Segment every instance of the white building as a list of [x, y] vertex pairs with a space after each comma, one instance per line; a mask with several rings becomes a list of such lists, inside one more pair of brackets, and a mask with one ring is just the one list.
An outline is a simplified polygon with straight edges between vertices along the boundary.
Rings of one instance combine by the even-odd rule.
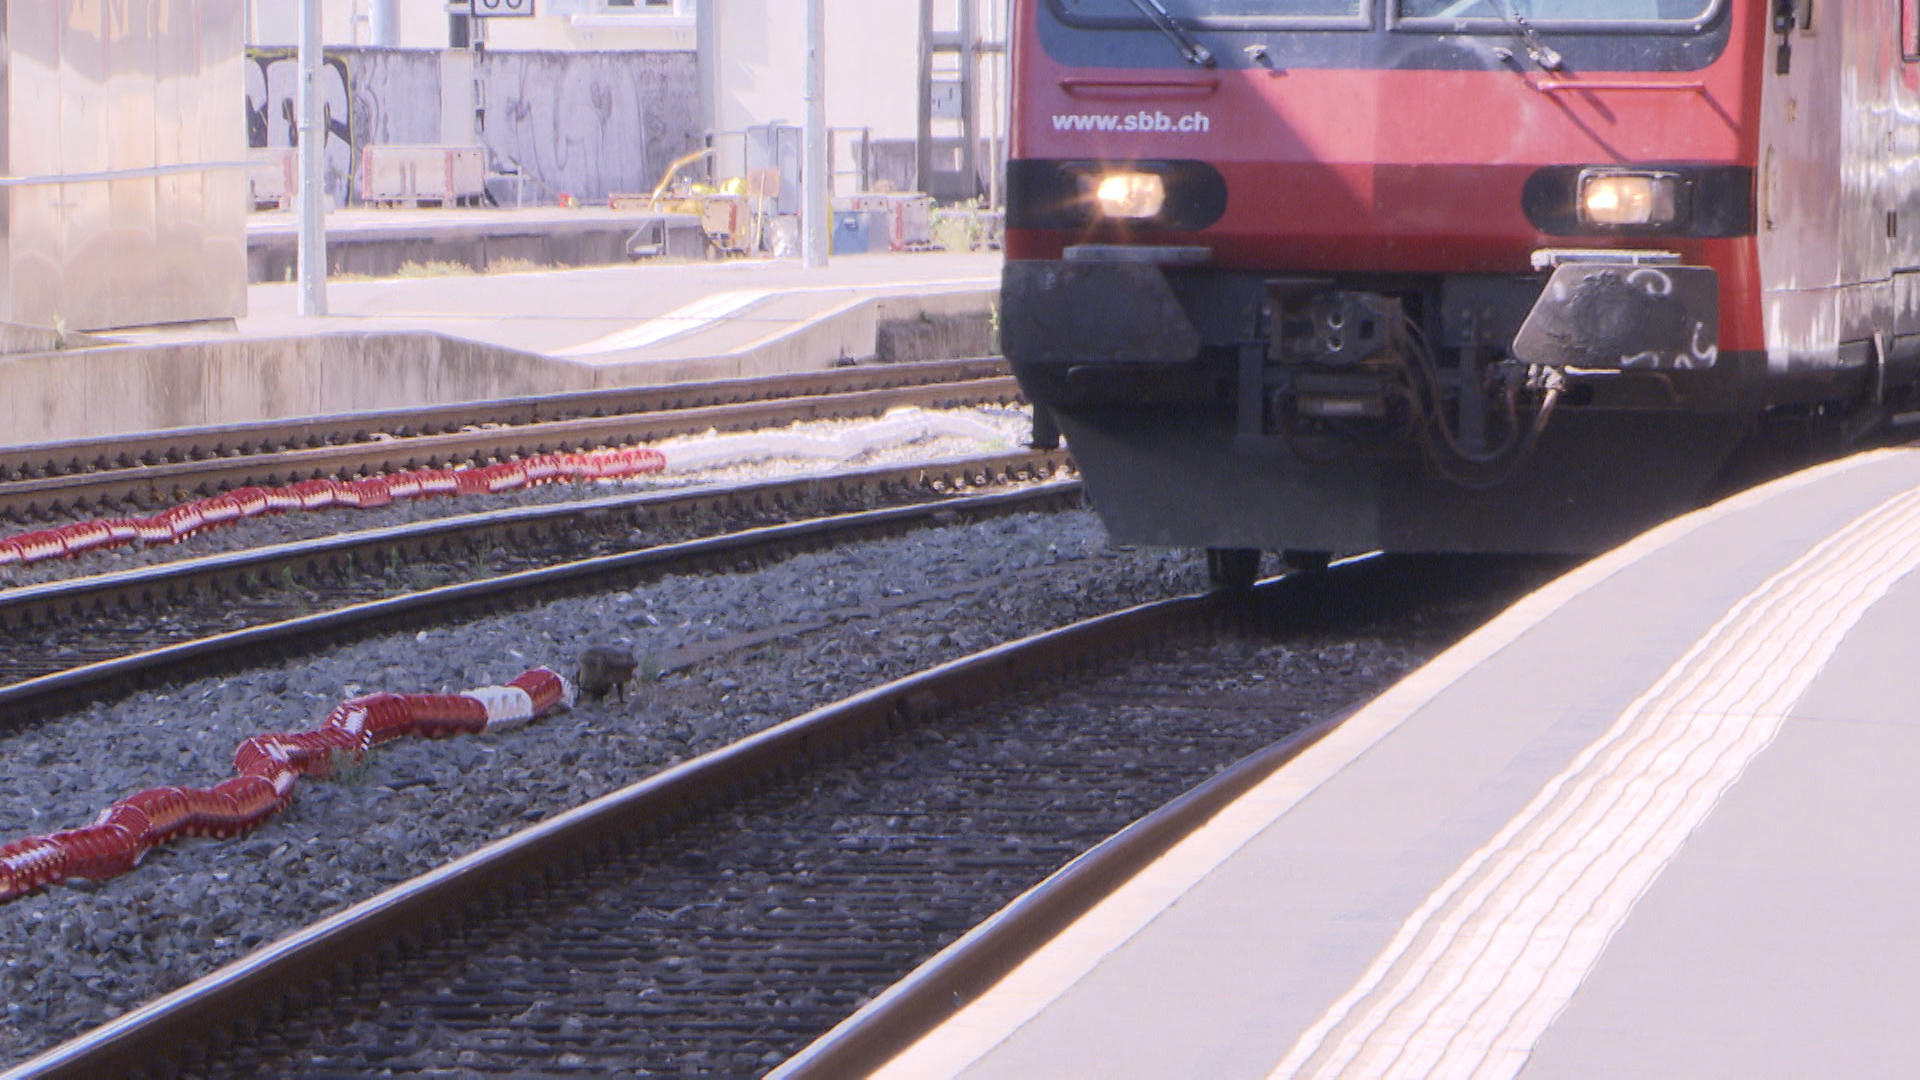
[[[499, 11], [499, 16], [473, 18], [447, 10], [465, 5], [438, 0], [322, 0], [322, 35], [327, 44], [335, 46], [390, 44], [405, 48], [465, 47], [477, 40], [489, 48], [574, 50], [629, 49], [694, 51], [698, 0], [480, 0], [481, 11]], [[303, 0], [246, 0], [251, 44], [264, 47], [290, 47], [296, 44]], [[398, 40], [380, 43], [374, 19], [389, 7]]]
[[[456, 0], [321, 0], [323, 40], [331, 47], [372, 46], [377, 37], [376, 17], [389, 18], [390, 43], [405, 49], [449, 49], [459, 44], [495, 50], [684, 52], [697, 55], [701, 98], [697, 112], [717, 148], [717, 175], [740, 176], [749, 168], [745, 134], [751, 129], [800, 125], [804, 120], [805, 4], [802, 0]], [[897, 185], [914, 186], [915, 145], [921, 135], [923, 41], [929, 27], [941, 32], [959, 26], [959, 4], [973, 4], [975, 37], [1004, 37], [1009, 0], [930, 0], [924, 17], [922, 0], [826, 0], [826, 108], [828, 127], [835, 129], [835, 190], [852, 191], [863, 163], [856, 159], [863, 138], [879, 146], [865, 164], [882, 157]], [[246, 0], [248, 45], [281, 50], [297, 45], [302, 0]], [[988, 52], [976, 84], [976, 132], [984, 143], [1004, 132], [1005, 105], [996, 83], [997, 55]], [[501, 12], [531, 12], [480, 17], [447, 12], [464, 4]], [[950, 133], [935, 123], [934, 136]]]

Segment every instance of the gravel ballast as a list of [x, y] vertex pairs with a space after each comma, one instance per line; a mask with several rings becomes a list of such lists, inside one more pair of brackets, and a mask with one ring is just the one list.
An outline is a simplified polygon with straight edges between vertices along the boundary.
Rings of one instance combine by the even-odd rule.
[[150, 785], [213, 783], [228, 776], [234, 746], [253, 733], [312, 729], [338, 701], [364, 692], [454, 691], [501, 682], [534, 665], [556, 666], [571, 677], [573, 658], [594, 644], [631, 650], [654, 679], [629, 692], [499, 736], [393, 743], [336, 781], [302, 781], [291, 808], [239, 841], [188, 839], [155, 852], [134, 872], [102, 883], [58, 886], [0, 907], [0, 1062], [14, 1063], [226, 963], [262, 944], [523, 826], [849, 693], [994, 644], [1105, 611], [1204, 587], [1204, 571], [1189, 554], [1113, 550], [1091, 514], [1078, 512], [945, 528], [799, 557], [752, 574], [667, 579], [622, 593], [560, 602], [463, 626], [371, 641], [231, 678], [197, 682], [95, 708], [0, 739], [0, 842], [83, 824], [112, 801]]

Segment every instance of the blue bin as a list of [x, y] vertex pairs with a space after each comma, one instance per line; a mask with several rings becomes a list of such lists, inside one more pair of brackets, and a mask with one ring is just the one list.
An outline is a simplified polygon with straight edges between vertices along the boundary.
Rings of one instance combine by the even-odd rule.
[[831, 249], [833, 254], [863, 254], [869, 252], [870, 234], [870, 220], [868, 215], [857, 212], [839, 212], [834, 214], [834, 225], [831, 236]]

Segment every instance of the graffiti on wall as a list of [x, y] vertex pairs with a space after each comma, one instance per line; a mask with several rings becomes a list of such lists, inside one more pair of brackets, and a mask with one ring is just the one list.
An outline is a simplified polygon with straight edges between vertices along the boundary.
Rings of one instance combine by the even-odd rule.
[[[598, 201], [613, 193], [650, 191], [666, 163], [700, 145], [697, 69], [693, 53], [561, 52], [487, 52], [471, 65], [445, 65], [440, 51], [344, 48], [327, 50], [321, 88], [326, 133], [326, 187], [338, 206], [357, 196], [357, 165], [365, 145], [470, 145], [476, 138], [488, 152], [489, 169], [521, 172], [531, 180], [529, 191], [549, 200], [563, 191], [585, 201]], [[297, 54], [285, 49], [249, 50], [246, 91], [249, 146], [296, 146]], [[443, 116], [443, 101], [473, 100], [476, 112], [458, 117]], [[470, 85], [442, 85], [451, 78]]]
[[697, 80], [692, 54], [608, 53], [487, 53], [481, 68], [488, 108], [481, 136], [497, 160], [533, 177], [549, 194], [564, 191], [584, 200], [599, 201], [614, 193], [650, 191], [667, 162], [697, 146]]
[[470, 119], [465, 127], [443, 132], [443, 77], [459, 79], [459, 72], [443, 73], [441, 57], [437, 52], [422, 50], [371, 49], [341, 51], [350, 64], [352, 109], [351, 130], [357, 163], [360, 148], [371, 145], [460, 145], [472, 142]]
[[[248, 146], [258, 148], [290, 148], [298, 146], [297, 98], [299, 75], [298, 54], [289, 50], [249, 50], [245, 67]], [[328, 54], [321, 67], [319, 85], [325, 136], [325, 188], [337, 206], [346, 204], [354, 170], [350, 76], [346, 59]]]

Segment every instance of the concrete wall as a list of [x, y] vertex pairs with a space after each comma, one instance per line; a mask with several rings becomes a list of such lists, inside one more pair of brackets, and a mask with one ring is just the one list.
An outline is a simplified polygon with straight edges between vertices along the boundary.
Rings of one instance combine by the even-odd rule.
[[488, 345], [422, 334], [337, 334], [275, 340], [225, 340], [186, 344], [112, 347], [0, 358], [0, 384], [8, 388], [0, 403], [0, 441], [14, 445], [171, 428], [525, 395], [543, 390], [587, 389], [592, 383], [590, 371], [542, 368], [537, 358]]
[[614, 192], [650, 192], [671, 160], [702, 145], [695, 57], [690, 53], [628, 52], [488, 52], [477, 60], [476, 73], [485, 100], [481, 140], [495, 159], [536, 177], [547, 192], [567, 192], [585, 201], [601, 201]]
[[351, 125], [355, 147], [370, 145], [419, 144], [466, 145], [471, 143], [471, 120], [463, 130], [443, 130], [443, 115], [440, 107], [443, 91], [442, 52], [423, 50], [357, 49], [341, 53], [351, 71]]
[[[744, 134], [749, 129], [804, 121], [805, 5], [801, 0], [675, 0], [668, 6], [613, 7], [605, 0], [535, 0], [535, 17], [480, 20], [486, 49], [477, 66], [492, 67], [495, 57], [522, 51], [668, 57], [700, 67], [689, 84], [676, 73], [660, 77], [691, 112], [684, 122], [649, 103], [639, 121], [644, 126], [718, 134], [715, 170], [719, 178], [744, 175], [749, 164]], [[869, 130], [877, 153], [865, 162], [869, 175], [899, 190], [916, 186], [910, 150], [919, 130], [919, 0], [826, 0], [827, 119], [830, 127]], [[580, 129], [566, 132], [551, 145], [536, 147], [538, 115], [558, 98], [584, 93], [592, 103], [592, 75], [542, 91], [524, 82], [504, 84], [509, 96], [469, 102], [454, 95], [456, 79], [442, 78], [442, 142], [466, 142], [453, 119], [484, 109], [487, 145], [522, 160], [570, 161], [544, 199], [561, 190], [588, 197], [634, 188], [620, 177], [633, 169], [649, 173], [647, 189], [672, 155], [662, 157], [660, 147], [675, 138], [648, 130], [644, 155], [622, 145], [594, 151]], [[374, 51], [345, 48], [368, 43], [371, 0], [323, 0], [325, 41], [344, 55], [378, 56]], [[401, 5], [401, 45], [407, 50], [444, 49], [448, 39], [445, 6], [436, 0], [405, 0]], [[298, 0], [247, 0], [252, 16], [249, 41], [257, 47], [291, 47], [297, 34]], [[965, 0], [976, 5], [978, 29], [1004, 32], [1006, 0]], [[834, 165], [837, 193], [849, 193], [857, 186], [852, 137]], [[958, 0], [935, 0], [935, 26], [955, 26]], [[610, 114], [607, 130], [631, 141], [632, 125]], [[617, 111], [624, 106], [624, 91], [615, 86], [606, 97]], [[503, 133], [498, 126], [503, 105], [515, 111]], [[993, 109], [983, 81], [981, 114]], [[703, 35], [708, 55], [695, 59]], [[365, 102], [355, 96], [356, 123]]]
[[[338, 206], [357, 200], [357, 165], [362, 146], [401, 144], [484, 145], [495, 168], [516, 169], [533, 178], [532, 190], [542, 203], [565, 191], [585, 201], [601, 201], [614, 192], [650, 191], [670, 160], [701, 145], [696, 64], [692, 53], [628, 52], [487, 52], [478, 55], [446, 50], [328, 49], [322, 75], [327, 134], [327, 189]], [[252, 49], [246, 63], [247, 126], [250, 146], [286, 147], [294, 144], [293, 104], [297, 83], [297, 58], [291, 49]]]
[[[292, 49], [248, 49], [245, 66], [245, 103], [248, 147], [287, 148], [297, 146], [297, 99], [299, 75], [297, 56]], [[344, 205], [349, 196], [356, 151], [353, 135], [352, 74], [349, 59], [337, 53], [327, 53], [319, 78], [326, 146], [325, 161], [326, 189], [336, 205]]]

